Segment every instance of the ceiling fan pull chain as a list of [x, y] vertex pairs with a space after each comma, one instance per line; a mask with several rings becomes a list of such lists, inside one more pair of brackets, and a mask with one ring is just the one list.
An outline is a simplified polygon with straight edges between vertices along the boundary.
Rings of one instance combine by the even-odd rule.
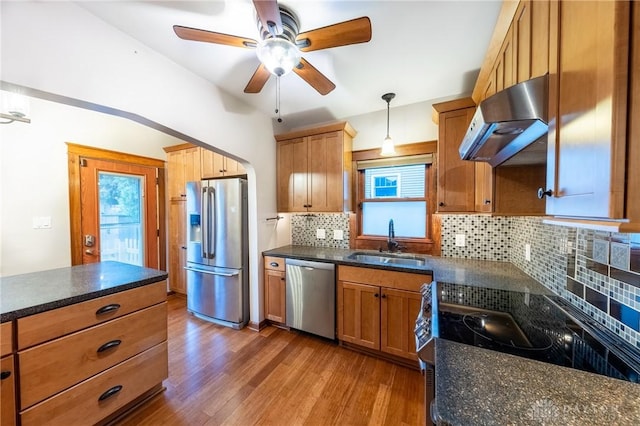
[[282, 120], [280, 112], [280, 76], [276, 76], [276, 104], [275, 113], [278, 115], [277, 119], [278, 123], [282, 123]]

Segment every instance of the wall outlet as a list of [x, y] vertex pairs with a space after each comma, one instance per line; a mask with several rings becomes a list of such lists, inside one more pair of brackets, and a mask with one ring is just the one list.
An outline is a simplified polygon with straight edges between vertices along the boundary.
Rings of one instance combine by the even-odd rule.
[[326, 237], [326, 233], [325, 229], [317, 229], [316, 232], [316, 238], [319, 239], [325, 239]]
[[340, 229], [333, 231], [333, 239], [336, 240], [343, 240], [344, 238], [344, 231]]
[[531, 261], [531, 247], [529, 243], [525, 244], [525, 260], [527, 261]]
[[455, 246], [458, 247], [465, 247], [466, 243], [465, 238], [465, 234], [455, 234]]

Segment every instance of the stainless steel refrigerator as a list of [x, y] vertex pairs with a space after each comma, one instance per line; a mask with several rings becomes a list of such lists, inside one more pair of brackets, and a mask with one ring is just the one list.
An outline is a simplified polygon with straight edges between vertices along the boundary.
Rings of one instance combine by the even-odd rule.
[[187, 281], [187, 307], [188, 311], [203, 319], [233, 328], [240, 329], [248, 323], [249, 315], [247, 199], [247, 180], [240, 178], [227, 178], [223, 179], [212, 179], [187, 183], [187, 257], [186, 261]]

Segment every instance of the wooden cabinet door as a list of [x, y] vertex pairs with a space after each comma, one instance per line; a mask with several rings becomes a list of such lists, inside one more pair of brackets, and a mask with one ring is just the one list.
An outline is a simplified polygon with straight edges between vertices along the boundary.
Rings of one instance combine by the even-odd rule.
[[493, 200], [494, 196], [493, 183], [493, 169], [488, 163], [482, 162], [475, 162], [475, 212], [492, 212], [494, 203]]
[[225, 176], [235, 176], [242, 175], [246, 174], [246, 171], [242, 165], [237, 161], [227, 157], [225, 157], [224, 166], [225, 173], [224, 171]]
[[198, 147], [184, 149], [185, 183], [192, 181], [200, 181], [202, 177], [201, 172], [201, 153], [202, 149]]
[[13, 356], [8, 356], [0, 359], [0, 369], [2, 372], [2, 379], [0, 382], [0, 424], [8, 426], [12, 426], [16, 424], [16, 410], [15, 387], [15, 381], [14, 360]]
[[307, 198], [308, 183], [307, 178], [307, 138], [296, 138], [291, 140], [279, 142], [277, 145], [277, 200], [278, 211], [285, 212], [305, 211], [308, 205]]
[[516, 83], [520, 83], [531, 78], [531, 0], [521, 0], [512, 22], [512, 28], [514, 63]]
[[458, 149], [475, 111], [474, 107], [441, 113], [439, 119], [438, 160], [438, 178], [437, 197], [438, 201], [437, 212], [470, 212], [475, 210], [475, 167], [474, 162], [461, 160]]
[[566, 1], [553, 4], [557, 27], [551, 31], [557, 39], [557, 55], [557, 63], [550, 64], [550, 113], [548, 141], [547, 188], [553, 190], [553, 196], [547, 198], [546, 211], [550, 215], [624, 219], [626, 124], [628, 86], [629, 32], [630, 2]]
[[342, 341], [377, 350], [380, 350], [380, 288], [376, 286], [339, 281], [337, 288], [338, 339]]
[[414, 331], [416, 318], [420, 310], [421, 300], [421, 293], [399, 290], [383, 288], [382, 292], [381, 315], [381, 334], [380, 349], [384, 352], [394, 355], [414, 360], [417, 360]]
[[319, 212], [334, 212], [343, 210], [343, 163], [342, 132], [337, 131], [324, 134], [309, 136], [308, 141], [308, 211]]
[[201, 169], [201, 178], [215, 178], [220, 177], [224, 175], [224, 161], [225, 157], [213, 151], [205, 149], [201, 149]]
[[167, 173], [168, 183], [167, 187], [169, 199], [186, 199], [186, 191], [185, 184], [186, 180], [184, 162], [185, 155], [184, 150], [178, 150], [178, 151], [167, 152]]
[[546, 74], [549, 70], [549, 45], [550, 3], [547, 1], [527, 1], [530, 11], [531, 31], [529, 51], [530, 59], [530, 78], [538, 77]]
[[265, 317], [270, 320], [280, 323], [286, 323], [286, 307], [285, 303], [286, 297], [286, 293], [285, 272], [267, 269], [264, 272], [265, 294]]
[[186, 295], [186, 272], [184, 268], [186, 265], [186, 203], [184, 200], [171, 200], [169, 208], [169, 230], [168, 234], [169, 242], [169, 246], [168, 250], [169, 258], [168, 272], [169, 278], [169, 287], [172, 291]]

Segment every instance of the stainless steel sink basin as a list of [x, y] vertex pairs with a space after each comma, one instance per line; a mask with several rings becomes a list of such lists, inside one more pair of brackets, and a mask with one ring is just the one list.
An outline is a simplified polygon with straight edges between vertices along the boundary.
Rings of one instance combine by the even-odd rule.
[[385, 253], [377, 254], [356, 252], [348, 256], [349, 259], [367, 263], [379, 263], [393, 265], [398, 265], [421, 266], [425, 265], [425, 259], [414, 255], [389, 254]]

